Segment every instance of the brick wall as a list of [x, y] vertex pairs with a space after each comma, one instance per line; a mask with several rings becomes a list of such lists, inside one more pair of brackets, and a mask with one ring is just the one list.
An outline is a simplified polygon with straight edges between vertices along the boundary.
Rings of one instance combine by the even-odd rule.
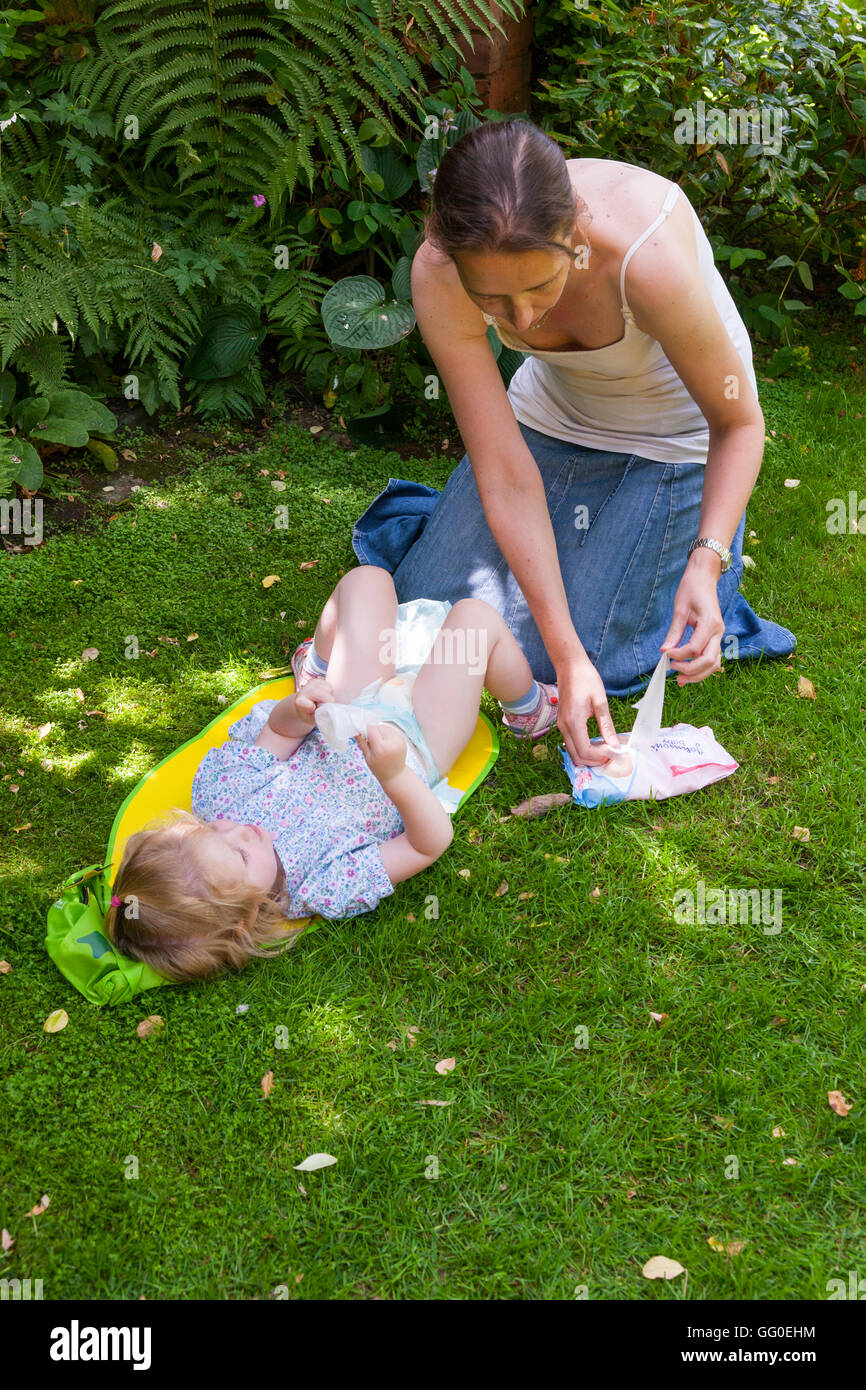
[[493, 12], [505, 31], [504, 35], [494, 28], [490, 39], [482, 37], [476, 29], [470, 29], [475, 47], [474, 54], [462, 35], [456, 43], [465, 65], [475, 78], [479, 95], [488, 107], [506, 113], [530, 112], [531, 46], [533, 25], [532, 0], [526, 0], [524, 17], [519, 20], [512, 19], [497, 5], [493, 5]]

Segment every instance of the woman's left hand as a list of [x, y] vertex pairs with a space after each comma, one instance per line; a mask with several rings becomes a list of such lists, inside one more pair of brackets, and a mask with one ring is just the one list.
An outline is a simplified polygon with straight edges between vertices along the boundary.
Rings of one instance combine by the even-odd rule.
[[[724, 631], [724, 623], [718, 601], [717, 588], [721, 567], [719, 558], [710, 550], [694, 554], [687, 565], [675, 596], [672, 623], [660, 650], [670, 652], [671, 669], [678, 671], [677, 685], [700, 682], [721, 667], [720, 649]], [[681, 647], [676, 647], [687, 625], [693, 626], [692, 637]]]

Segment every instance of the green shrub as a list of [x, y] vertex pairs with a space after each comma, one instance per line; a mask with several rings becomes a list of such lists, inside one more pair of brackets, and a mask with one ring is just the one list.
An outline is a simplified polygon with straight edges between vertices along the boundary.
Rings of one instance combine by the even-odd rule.
[[[534, 31], [538, 121], [572, 156], [608, 158], [641, 165], [681, 184], [704, 222], [718, 261], [730, 265], [729, 281], [749, 327], [788, 342], [796, 329], [796, 316], [809, 307], [803, 297], [834, 290], [856, 303], [855, 313], [866, 313], [860, 282], [866, 277], [866, 242], [863, 219], [866, 195], [866, 30], [861, 13], [839, 0], [802, 0], [798, 3], [697, 3], [687, 0], [637, 7], [597, 0], [582, 9], [568, 0], [539, 0]], [[730, 121], [724, 133], [738, 138], [722, 144], [720, 123], [707, 118], [712, 109], [726, 113], [758, 111], [758, 121]], [[704, 141], [688, 144], [687, 113], [697, 117], [697, 101], [704, 102]]]

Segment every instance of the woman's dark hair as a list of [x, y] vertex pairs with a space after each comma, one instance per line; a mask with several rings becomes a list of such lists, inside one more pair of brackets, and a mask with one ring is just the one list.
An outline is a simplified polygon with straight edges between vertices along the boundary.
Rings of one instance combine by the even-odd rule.
[[486, 122], [467, 131], [443, 156], [434, 176], [431, 205], [424, 219], [424, 237], [436, 250], [451, 258], [459, 252], [514, 253], [539, 250], [564, 251], [560, 238], [570, 234], [576, 214], [587, 207], [573, 192], [565, 157], [557, 144], [533, 124], [519, 119]]

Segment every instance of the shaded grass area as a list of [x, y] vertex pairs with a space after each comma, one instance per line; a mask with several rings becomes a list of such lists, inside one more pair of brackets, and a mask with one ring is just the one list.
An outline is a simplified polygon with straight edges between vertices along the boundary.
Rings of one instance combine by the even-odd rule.
[[[458, 817], [452, 849], [368, 916], [326, 925], [287, 956], [206, 985], [152, 991], [130, 1005], [99, 1012], [62, 979], [42, 949], [45, 913], [67, 875], [102, 858], [115, 810], [143, 773], [261, 679], [266, 667], [284, 664], [341, 572], [352, 565], [351, 524], [392, 474], [442, 485], [451, 466], [439, 458], [407, 468], [396, 456], [363, 449], [350, 457], [286, 426], [253, 455], [203, 464], [186, 478], [139, 492], [132, 507], [87, 535], [56, 537], [31, 556], [0, 556], [2, 694], [0, 698], [0, 953], [14, 968], [2, 978], [3, 1144], [0, 1221], [17, 1240], [0, 1275], [43, 1278], [46, 1298], [267, 1298], [282, 1284], [293, 1298], [570, 1298], [584, 1285], [590, 1298], [826, 1298], [826, 1281], [862, 1264], [864, 998], [864, 591], [866, 534], [828, 534], [827, 500], [865, 489], [862, 456], [866, 398], [848, 373], [822, 384], [818, 371], [761, 388], [770, 441], [750, 510], [746, 595], [758, 612], [794, 630], [800, 645], [790, 662], [744, 664], [682, 692], [669, 682], [665, 721], [709, 724], [742, 766], [736, 775], [692, 797], [585, 812], [571, 806], [534, 823], [502, 818], [523, 796], [568, 788], [551, 735], [542, 756], [506, 737], [495, 770]], [[709, 888], [780, 890], [783, 923], [678, 923], [673, 895], [701, 881]], [[639, 1269], [655, 1253], [685, 1264], [689, 1283], [647, 1284]], [[337, 1166], [303, 1175], [293, 1167], [314, 1150], [336, 1155]], [[161, 1032], [139, 1041], [135, 1024], [152, 1011], [166, 1020]], [[854, 1105], [847, 1119], [831, 1112], [826, 1092], [839, 1088]], [[71, 1019], [63, 1033], [45, 1035], [42, 1021], [61, 1006]], [[734, 1259], [713, 1251], [707, 1238], [746, 1243]], [[632, 725], [628, 702], [611, 702], [618, 728]], [[814, 682], [817, 700], [797, 698], [800, 674]], [[23, 1217], [45, 1192], [52, 1202], [42, 1217]], [[272, 1069], [275, 1089], [264, 1100], [259, 1080]], [[457, 1059], [450, 1076], [433, 1070], [442, 1057]]]

